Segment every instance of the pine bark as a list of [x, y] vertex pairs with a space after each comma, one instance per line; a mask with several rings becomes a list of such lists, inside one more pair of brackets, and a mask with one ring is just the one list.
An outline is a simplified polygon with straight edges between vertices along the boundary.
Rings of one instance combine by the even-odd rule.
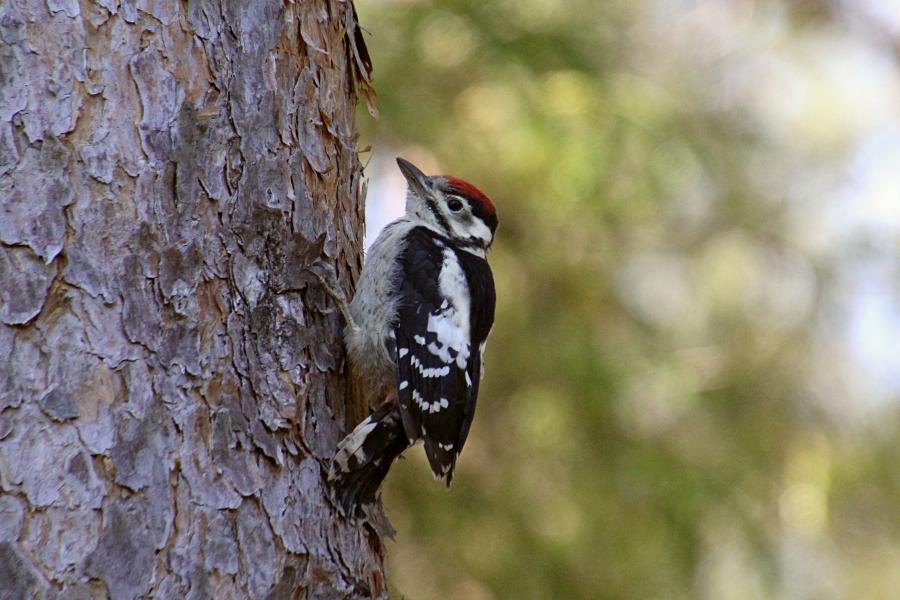
[[369, 77], [350, 0], [3, 0], [0, 4], [0, 598], [337, 598], [384, 595], [382, 544], [372, 529], [340, 521], [326, 495], [322, 470], [343, 432], [341, 317], [311, 271], [334, 271], [338, 285], [348, 295], [361, 265], [363, 206], [355, 127], [356, 88]]

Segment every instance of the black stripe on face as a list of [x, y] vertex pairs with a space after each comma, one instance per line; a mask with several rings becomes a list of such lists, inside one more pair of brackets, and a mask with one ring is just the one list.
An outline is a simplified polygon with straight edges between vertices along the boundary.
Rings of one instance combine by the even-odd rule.
[[428, 196], [425, 199], [427, 207], [436, 218], [440, 227], [450, 236], [451, 231], [449, 227], [449, 224], [444, 215], [439, 211], [436, 203], [432, 197]]

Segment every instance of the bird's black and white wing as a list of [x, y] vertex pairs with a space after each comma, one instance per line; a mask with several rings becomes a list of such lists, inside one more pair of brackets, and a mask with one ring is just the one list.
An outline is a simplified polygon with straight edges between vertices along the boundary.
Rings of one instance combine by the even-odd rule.
[[424, 439], [426, 453], [433, 472], [450, 483], [457, 458], [466, 439], [475, 411], [484, 342], [493, 322], [495, 299], [493, 279], [487, 263], [483, 258], [448, 245], [445, 239], [422, 226], [409, 231], [401, 260], [403, 275], [403, 303], [399, 310], [395, 331], [399, 398], [404, 428], [410, 440]]

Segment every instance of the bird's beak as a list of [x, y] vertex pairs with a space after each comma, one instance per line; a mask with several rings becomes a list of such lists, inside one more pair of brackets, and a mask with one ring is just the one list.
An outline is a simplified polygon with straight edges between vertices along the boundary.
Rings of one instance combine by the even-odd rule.
[[429, 195], [431, 191], [431, 183], [430, 178], [414, 165], [410, 162], [398, 156], [396, 160], [401, 171], [408, 183], [411, 189], [423, 196]]

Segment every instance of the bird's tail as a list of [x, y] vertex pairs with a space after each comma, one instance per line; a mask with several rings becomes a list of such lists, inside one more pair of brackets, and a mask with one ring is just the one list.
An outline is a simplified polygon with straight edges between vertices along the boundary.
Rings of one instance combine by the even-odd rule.
[[352, 514], [360, 505], [374, 502], [376, 492], [387, 474], [392, 463], [410, 444], [404, 430], [397, 402], [386, 402], [360, 423], [339, 443], [337, 451], [331, 462], [328, 476], [338, 508], [345, 514]]

